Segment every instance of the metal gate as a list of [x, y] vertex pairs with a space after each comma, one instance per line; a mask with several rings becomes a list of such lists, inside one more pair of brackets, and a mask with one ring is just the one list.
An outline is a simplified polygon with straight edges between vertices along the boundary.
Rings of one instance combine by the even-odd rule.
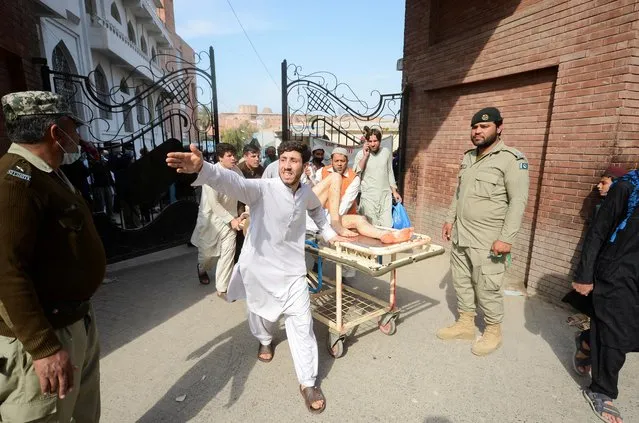
[[396, 173], [399, 191], [403, 194], [403, 182], [407, 115], [408, 85], [404, 86], [403, 92], [399, 93], [383, 94], [376, 90], [372, 90], [368, 100], [358, 96], [348, 84], [339, 81], [335, 75], [329, 72], [321, 71], [305, 74], [300, 66], [289, 64], [284, 60], [281, 65], [282, 103], [282, 140], [299, 140], [307, 143], [312, 138], [322, 138], [336, 144], [354, 148], [360, 147], [362, 143], [360, 139], [366, 126], [371, 129], [377, 128], [386, 136], [392, 135], [396, 152]]
[[109, 88], [103, 70], [99, 67], [88, 75], [79, 75], [45, 67], [42, 74], [44, 87], [65, 97], [73, 110], [88, 124], [79, 130], [83, 141], [83, 159], [62, 168], [92, 207], [96, 225], [104, 243], [108, 262], [115, 262], [188, 242], [196, 221], [198, 206], [196, 194], [190, 184], [194, 179], [194, 175], [180, 175], [165, 165], [166, 154], [171, 151], [184, 151], [193, 142], [212, 160], [218, 141], [218, 115], [214, 52], [212, 46], [208, 52], [197, 53], [193, 62], [168, 54], [157, 54], [147, 63], [125, 73], [118, 85]]

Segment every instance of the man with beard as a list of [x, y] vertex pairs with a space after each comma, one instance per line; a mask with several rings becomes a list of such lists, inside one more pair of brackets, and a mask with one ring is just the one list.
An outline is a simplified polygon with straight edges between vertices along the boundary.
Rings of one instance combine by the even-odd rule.
[[528, 163], [524, 155], [516, 149], [506, 146], [500, 138], [503, 128], [503, 121], [499, 110], [491, 106], [481, 110], [474, 115], [471, 122], [471, 140], [475, 147], [465, 152], [460, 168], [458, 186], [442, 230], [443, 240], [452, 240], [451, 267], [453, 282], [457, 294], [458, 320], [453, 325], [439, 330], [436, 335], [441, 339], [475, 339], [474, 317], [477, 303], [483, 313], [486, 327], [482, 336], [473, 343], [471, 352], [482, 357], [494, 351], [502, 344], [501, 325], [503, 318], [503, 278], [513, 242], [520, 227], [527, 201], [529, 184]]
[[399, 203], [403, 201], [398, 191], [392, 168], [392, 153], [389, 149], [381, 147], [382, 133], [377, 128], [366, 132], [364, 147], [355, 157], [355, 171], [361, 178], [361, 193], [358, 213], [367, 217], [374, 226], [392, 227], [392, 198]]
[[259, 341], [257, 358], [263, 362], [270, 362], [274, 355], [272, 340], [279, 316], [284, 315], [286, 331], [301, 392], [310, 412], [319, 413], [325, 409], [326, 401], [321, 389], [315, 385], [318, 367], [318, 350], [313, 328], [309, 291], [306, 281], [306, 268], [304, 250], [307, 211], [317, 225], [324, 240], [331, 242], [342, 240], [327, 223], [320, 201], [309, 186], [300, 183], [303, 164], [309, 158], [302, 155], [306, 151], [301, 143], [287, 140], [279, 146], [279, 178], [267, 179], [244, 179], [232, 171], [203, 162], [202, 153], [192, 144], [190, 153], [168, 153], [167, 164], [181, 173], [199, 173], [194, 185], [210, 185], [223, 194], [235, 196], [250, 207], [252, 224], [246, 238], [246, 242], [232, 276], [228, 291], [228, 301], [246, 298], [250, 331]]

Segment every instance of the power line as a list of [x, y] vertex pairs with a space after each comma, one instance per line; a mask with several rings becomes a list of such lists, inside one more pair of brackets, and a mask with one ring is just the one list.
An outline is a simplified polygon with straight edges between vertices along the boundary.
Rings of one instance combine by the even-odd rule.
[[233, 13], [244, 34], [249, 42], [253, 50], [269, 76], [271, 80], [279, 90], [280, 86], [279, 85], [268, 69], [265, 63], [262, 59], [257, 50], [246, 31], [234, 9], [231, 4], [230, 0], [226, 0]]

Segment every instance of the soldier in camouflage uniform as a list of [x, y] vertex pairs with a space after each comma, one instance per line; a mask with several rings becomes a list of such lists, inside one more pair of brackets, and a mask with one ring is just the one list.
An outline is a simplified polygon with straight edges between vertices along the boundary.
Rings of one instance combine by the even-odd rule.
[[[529, 184], [528, 163], [524, 155], [516, 149], [506, 146], [500, 137], [503, 127], [501, 115], [498, 109], [491, 107], [480, 110], [474, 115], [471, 122], [471, 140], [476, 147], [465, 152], [461, 163], [458, 186], [442, 230], [444, 240], [450, 240], [452, 235], [451, 268], [454, 286], [457, 294], [458, 320], [451, 326], [439, 330], [436, 335], [442, 339], [461, 339], [474, 340], [471, 350], [475, 355], [486, 355], [500, 347], [502, 342], [501, 325], [503, 318], [503, 278], [513, 242], [520, 227], [527, 201]], [[476, 302], [483, 313], [486, 325], [483, 335], [475, 341], [475, 322]]]
[[60, 169], [60, 165], [74, 162], [80, 157], [79, 138], [75, 128], [82, 122], [73, 116], [67, 104], [59, 96], [49, 92], [31, 91], [5, 95], [2, 100], [7, 135], [13, 143], [0, 161], [0, 422], [60, 422], [95, 423], [100, 417], [99, 366], [98, 336], [90, 300], [104, 277], [106, 262], [104, 249], [95, 227], [87, 203]]

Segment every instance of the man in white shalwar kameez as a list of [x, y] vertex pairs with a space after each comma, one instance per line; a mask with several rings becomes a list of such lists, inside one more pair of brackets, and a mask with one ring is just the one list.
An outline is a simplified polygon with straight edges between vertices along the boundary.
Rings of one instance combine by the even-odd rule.
[[167, 164], [181, 173], [200, 173], [193, 185], [212, 185], [220, 192], [232, 194], [251, 208], [251, 226], [238, 262], [234, 269], [228, 291], [228, 300], [246, 298], [249, 324], [252, 333], [259, 341], [258, 358], [267, 363], [273, 358], [272, 335], [280, 316], [284, 314], [286, 331], [301, 392], [310, 412], [319, 413], [325, 409], [326, 401], [320, 388], [315, 386], [318, 368], [318, 350], [314, 332], [306, 274], [304, 251], [306, 215], [307, 211], [318, 227], [325, 241], [336, 241], [341, 240], [327, 222], [321, 203], [308, 185], [300, 184], [304, 161], [302, 155], [307, 151], [300, 142], [288, 141], [279, 145], [279, 178], [269, 179], [243, 179], [233, 172], [203, 162], [201, 152], [192, 144], [190, 153], [168, 153]]
[[[206, 284], [210, 282], [207, 272], [215, 266], [216, 277], [215, 278], [217, 295], [223, 297], [227, 291], [232, 272], [237, 232], [240, 228], [243, 218], [238, 216], [237, 197], [219, 192], [207, 185], [203, 185], [196, 226], [191, 237], [191, 243], [198, 248], [198, 276], [201, 284]], [[236, 148], [228, 143], [219, 143], [216, 148], [218, 163], [214, 166], [219, 166], [232, 170], [242, 177], [241, 171], [236, 167]]]

